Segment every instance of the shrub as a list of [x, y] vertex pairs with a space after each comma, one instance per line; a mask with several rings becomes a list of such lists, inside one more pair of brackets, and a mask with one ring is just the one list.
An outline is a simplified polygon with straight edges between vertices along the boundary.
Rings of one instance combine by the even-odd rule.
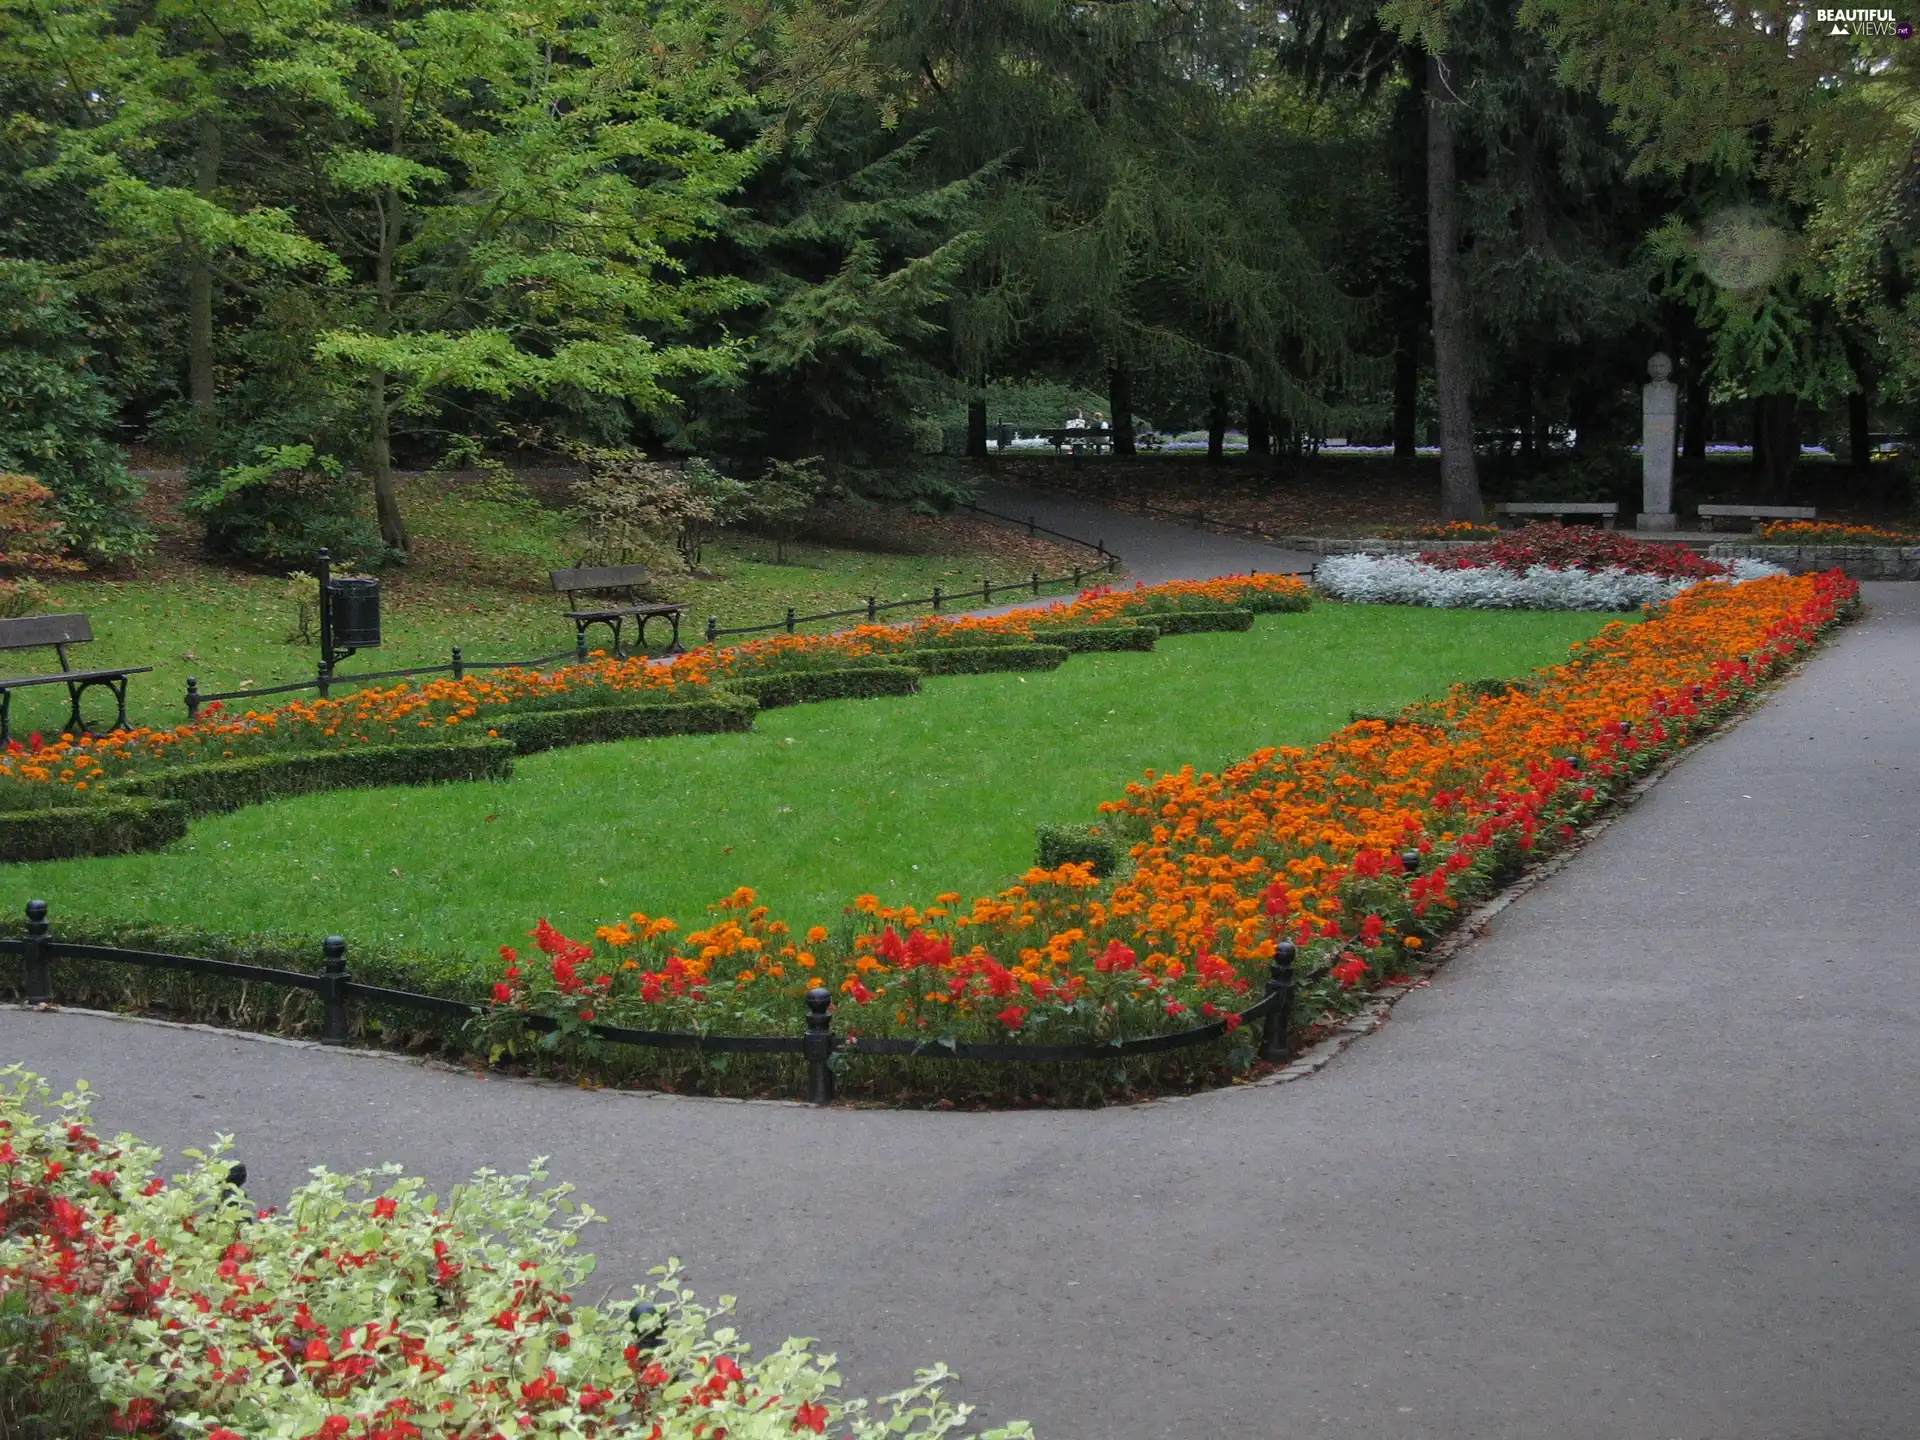
[[297, 568], [311, 563], [317, 550], [325, 547], [338, 567], [378, 568], [394, 557], [365, 506], [361, 479], [337, 458], [308, 443], [250, 444], [244, 461], [211, 472], [196, 467], [183, 508], [202, 518], [208, 545], [217, 552], [279, 568]]
[[[218, 1140], [169, 1183], [158, 1174], [159, 1151], [128, 1137], [105, 1143], [92, 1130], [86, 1089], [57, 1097], [17, 1065], [1, 1072], [0, 1129], [9, 1184], [0, 1212], [0, 1294], [21, 1298], [32, 1325], [15, 1327], [31, 1373], [68, 1388], [83, 1373], [109, 1412], [102, 1430], [66, 1432], [62, 1440], [104, 1440], [111, 1434], [191, 1433], [212, 1440], [399, 1440], [424, 1434], [410, 1415], [431, 1421], [431, 1433], [601, 1440], [649, 1435], [658, 1440], [780, 1440], [829, 1430], [856, 1440], [954, 1435], [970, 1412], [943, 1399], [944, 1366], [920, 1371], [912, 1386], [875, 1404], [838, 1398], [830, 1361], [796, 1339], [757, 1359], [723, 1321], [732, 1302], [700, 1306], [671, 1262], [626, 1294], [586, 1300], [595, 1261], [578, 1243], [597, 1216], [535, 1165], [519, 1176], [482, 1171], [441, 1198], [394, 1165], [344, 1176], [317, 1168], [282, 1209], [251, 1211], [231, 1186], [229, 1141]], [[1018, 1422], [980, 1440], [1017, 1440], [1032, 1433]], [[315, 1256], [349, 1256], [351, 1264], [314, 1263]]]
[[116, 427], [115, 403], [106, 386], [87, 365], [90, 354], [83, 342], [84, 324], [71, 289], [34, 262], [0, 259], [0, 396], [0, 471], [30, 475], [52, 493], [65, 545], [90, 559], [114, 561], [144, 553], [152, 537], [135, 513], [144, 488], [129, 472], [109, 437]]
[[341, 789], [502, 779], [510, 777], [515, 745], [507, 739], [484, 739], [449, 743], [367, 746], [332, 751], [267, 754], [193, 763], [113, 782], [109, 793], [180, 802], [191, 815], [225, 812], [281, 798]]
[[1082, 864], [1088, 866], [1096, 877], [1107, 878], [1118, 868], [1122, 852], [1104, 826], [1094, 824], [1039, 825], [1037, 832], [1037, 864], [1042, 869], [1051, 871], [1068, 864]]
[[603, 705], [563, 710], [541, 710], [505, 716], [490, 727], [521, 755], [573, 745], [630, 739], [749, 730], [759, 705], [748, 696], [717, 692], [700, 699], [667, 703], [618, 706]]
[[1156, 611], [1144, 614], [1137, 623], [1152, 627], [1162, 636], [1207, 633], [1240, 632], [1251, 629], [1255, 615], [1251, 609], [1234, 608], [1211, 610]]
[[1641, 540], [1624, 532], [1549, 524], [1530, 524], [1492, 541], [1421, 553], [1419, 562], [1443, 570], [1495, 568], [1522, 575], [1541, 567], [1592, 572], [1619, 571], [1668, 579], [1699, 579], [1723, 577], [1729, 573], [1727, 567], [1682, 545]]
[[1030, 632], [1030, 638], [1036, 643], [1059, 646], [1073, 653], [1149, 651], [1155, 647], [1161, 631], [1149, 624], [1115, 623], [1082, 627], [1037, 627]]
[[0, 864], [76, 858], [159, 849], [185, 836], [190, 815], [189, 806], [167, 799], [128, 798], [82, 805], [65, 805], [0, 813]]
[[927, 675], [945, 675], [1052, 670], [1064, 663], [1071, 653], [1065, 646], [1004, 644], [972, 647], [940, 647], [905, 651], [902, 658]]
[[872, 698], [918, 693], [921, 670], [900, 665], [871, 665], [740, 677], [725, 681], [726, 688], [755, 698], [761, 710], [826, 700]]

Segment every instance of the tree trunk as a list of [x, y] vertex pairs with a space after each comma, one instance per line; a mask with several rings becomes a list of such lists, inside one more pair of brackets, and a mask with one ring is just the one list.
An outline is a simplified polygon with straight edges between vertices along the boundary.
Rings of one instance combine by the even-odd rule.
[[967, 411], [965, 453], [968, 458], [986, 458], [988, 454], [987, 439], [987, 404], [984, 396], [969, 400]]
[[1130, 373], [1125, 363], [1121, 362], [1111, 367], [1109, 379], [1109, 399], [1112, 417], [1112, 453], [1117, 457], [1131, 457], [1136, 455]]
[[1272, 454], [1271, 432], [1267, 416], [1259, 405], [1249, 402], [1246, 419], [1247, 453], [1250, 458], [1266, 458]]
[[1427, 172], [1430, 268], [1436, 381], [1442, 448], [1442, 515], [1445, 520], [1479, 522], [1484, 514], [1473, 449], [1467, 319], [1458, 265], [1458, 203], [1452, 106], [1457, 103], [1444, 57], [1428, 56]]
[[1798, 396], [1771, 394], [1755, 399], [1754, 477], [1758, 503], [1783, 504], [1788, 497], [1800, 450], [1800, 421]]
[[[385, 371], [376, 371], [369, 380], [370, 443], [377, 517], [383, 541], [402, 555], [410, 551], [410, 539], [398, 501], [391, 452], [391, 407]], [[390, 188], [379, 207], [380, 241], [376, 265], [377, 326], [381, 336], [392, 334], [395, 309], [395, 287], [394, 266], [400, 231], [400, 196]]]
[[[214, 330], [214, 280], [211, 259], [203, 245], [195, 245], [189, 261], [187, 308], [187, 334], [189, 397], [193, 423], [192, 447], [196, 456], [205, 454], [211, 443], [216, 417], [216, 388]], [[203, 198], [211, 197], [218, 185], [220, 162], [220, 134], [217, 122], [211, 114], [202, 114], [198, 121], [196, 145], [196, 193]]]
[[1396, 459], [1413, 459], [1417, 457], [1418, 433], [1418, 388], [1419, 366], [1417, 329], [1409, 326], [1409, 333], [1403, 332], [1395, 356], [1392, 438], [1393, 452]]
[[1682, 459], [1690, 465], [1704, 465], [1710, 430], [1711, 413], [1710, 388], [1704, 379], [1695, 379], [1688, 384], [1685, 394], [1685, 412], [1683, 424]]
[[1224, 445], [1227, 422], [1227, 399], [1224, 391], [1216, 390], [1212, 393], [1209, 417], [1209, 430], [1207, 462], [1215, 465], [1224, 463]]
[[1868, 397], [1863, 391], [1855, 391], [1848, 395], [1849, 425], [1849, 462], [1852, 469], [1862, 471], [1870, 467], [1872, 449]]

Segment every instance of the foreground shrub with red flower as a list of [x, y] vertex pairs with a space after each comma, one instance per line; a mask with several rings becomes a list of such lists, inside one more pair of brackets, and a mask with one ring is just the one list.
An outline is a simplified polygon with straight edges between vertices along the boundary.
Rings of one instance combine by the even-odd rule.
[[[1466, 685], [1393, 721], [1357, 721], [1313, 749], [1266, 749], [1219, 773], [1151, 775], [1105, 806], [1105, 824], [1130, 847], [1130, 866], [1102, 881], [1084, 864], [1028, 872], [1016, 886], [969, 902], [950, 892], [919, 908], [856, 898], [837, 927], [796, 934], [743, 889], [719, 903], [709, 924], [685, 934], [673, 920], [636, 914], [584, 940], [536, 926], [533, 955], [505, 950], [493, 1027], [509, 1037], [520, 1016], [535, 1012], [561, 1024], [548, 1043], [589, 1045], [594, 1022], [733, 1033], [795, 1033], [806, 990], [825, 985], [837, 998], [841, 1033], [964, 1040], [1105, 1041], [1163, 1032], [1234, 1014], [1255, 999], [1280, 941], [1296, 944], [1307, 977], [1304, 1017], [1339, 1009], [1372, 980], [1401, 974], [1468, 901], [1489, 891], [1527, 859], [1558, 847], [1637, 775], [1717, 722], [1853, 608], [1859, 587], [1838, 574], [1695, 585], [1641, 624], [1612, 624], [1559, 665], [1507, 686]], [[1251, 1036], [1229, 1041], [1229, 1064], [1251, 1062]]]
[[[797, 1435], [936, 1437], [958, 1434], [969, 1411], [942, 1398], [943, 1366], [923, 1371], [911, 1388], [874, 1403], [838, 1398], [832, 1363], [796, 1339], [757, 1359], [721, 1321], [732, 1302], [702, 1308], [670, 1263], [628, 1296], [592, 1305], [579, 1297], [594, 1268], [577, 1243], [596, 1216], [538, 1169], [514, 1178], [483, 1171], [439, 1201], [395, 1167], [348, 1176], [318, 1171], [282, 1212], [252, 1211], [226, 1182], [229, 1166], [218, 1145], [186, 1175], [160, 1180], [157, 1152], [126, 1137], [102, 1142], [89, 1123], [85, 1091], [56, 1098], [17, 1065], [0, 1073], [0, 1345], [0, 1414], [31, 1415], [36, 1392], [87, 1384], [97, 1397], [93, 1431], [63, 1429], [63, 1440], [112, 1435], [190, 1435], [212, 1440], [498, 1440], [502, 1436], [669, 1440], [790, 1440]], [[1017, 1422], [980, 1440], [1019, 1440], [1032, 1432]]]

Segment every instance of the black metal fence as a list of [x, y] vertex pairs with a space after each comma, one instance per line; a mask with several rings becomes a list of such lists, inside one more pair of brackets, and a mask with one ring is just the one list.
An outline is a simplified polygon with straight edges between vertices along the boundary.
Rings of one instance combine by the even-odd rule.
[[[1242, 1011], [1184, 1030], [1107, 1043], [1047, 1044], [843, 1037], [834, 1033], [831, 993], [818, 987], [807, 994], [803, 1029], [787, 1036], [720, 1036], [696, 1032], [643, 1030], [595, 1023], [584, 1027], [598, 1039], [620, 1045], [720, 1054], [801, 1055], [808, 1066], [808, 1100], [822, 1106], [835, 1100], [834, 1056], [879, 1056], [1000, 1063], [1070, 1063], [1122, 1059], [1170, 1052], [1206, 1044], [1244, 1025], [1261, 1025], [1260, 1059], [1283, 1061], [1296, 990], [1294, 945], [1278, 944], [1262, 998]], [[303, 989], [318, 996], [322, 1013], [320, 1043], [338, 1046], [350, 1041], [355, 1003], [391, 1006], [459, 1019], [472, 1019], [490, 1012], [484, 1004], [362, 983], [349, 976], [345, 940], [335, 935], [324, 940], [319, 974], [214, 959], [63, 941], [52, 936], [47, 902], [33, 899], [26, 907], [27, 926], [21, 938], [0, 938], [0, 955], [18, 956], [22, 961], [24, 1001], [30, 1007], [53, 1003], [54, 963], [60, 960], [107, 962]], [[559, 1027], [549, 1016], [520, 1016], [531, 1029], [547, 1033]]]
[[[884, 602], [870, 595], [862, 606], [799, 616], [791, 606], [782, 619], [755, 625], [723, 627], [716, 616], [708, 616], [704, 634], [708, 644], [729, 637], [796, 631], [798, 626], [840, 619], [861, 618], [873, 624], [881, 615], [895, 610], [929, 608], [934, 614], [956, 603], [979, 599], [986, 603], [1020, 594], [1038, 595], [1047, 587], [1070, 584], [1076, 592], [1091, 577], [1117, 570], [1122, 558], [1107, 549], [1103, 540], [1088, 541], [1038, 524], [1034, 516], [1023, 520], [968, 503], [963, 509], [1025, 528], [1030, 536], [1042, 534], [1094, 551], [1099, 561], [1093, 568], [1074, 567], [1069, 575], [1045, 577], [1034, 571], [1026, 581], [995, 582], [984, 576], [979, 589], [946, 593], [937, 585], [929, 595]], [[196, 720], [203, 705], [315, 690], [323, 698], [328, 698], [334, 685], [356, 686], [378, 681], [446, 675], [458, 681], [471, 671], [533, 668], [565, 662], [585, 663], [588, 654], [583, 637], [572, 650], [521, 660], [466, 660], [461, 646], [453, 646], [449, 663], [350, 675], [336, 674], [330, 654], [324, 654], [314, 679], [222, 692], [201, 692], [196, 677], [187, 678], [184, 699], [187, 720]]]

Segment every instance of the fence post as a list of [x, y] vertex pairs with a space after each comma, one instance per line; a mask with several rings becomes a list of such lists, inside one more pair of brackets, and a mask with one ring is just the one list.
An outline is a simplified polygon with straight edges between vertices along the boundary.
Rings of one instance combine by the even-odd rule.
[[350, 1023], [346, 986], [348, 981], [345, 953], [347, 944], [342, 936], [328, 936], [323, 942], [323, 974], [320, 992], [324, 1013], [321, 1043], [332, 1046], [344, 1045], [348, 1042]]
[[1294, 997], [1294, 963], [1297, 952], [1293, 942], [1281, 941], [1276, 947], [1266, 987], [1267, 997], [1279, 997], [1265, 1017], [1260, 1059], [1271, 1062], [1278, 1062], [1286, 1059], [1287, 1037]]
[[198, 709], [201, 703], [197, 683], [197, 677], [189, 676], [186, 681], [185, 704], [188, 722], [197, 720]]
[[1416, 876], [1420, 874], [1421, 858], [1420, 852], [1416, 849], [1410, 848], [1403, 851], [1400, 858], [1402, 863], [1404, 872], [1409, 876]]
[[808, 992], [806, 999], [807, 1011], [804, 1053], [809, 1066], [809, 1100], [816, 1105], [828, 1105], [835, 1099], [835, 1078], [829, 1063], [834, 1047], [834, 1039], [831, 1031], [830, 992], [824, 988], [814, 988]]
[[1076, 565], [1073, 569], [1072, 576], [1072, 581], [1073, 587], [1076, 593], [1081, 589], [1082, 583], [1082, 573], [1081, 568]]
[[875, 623], [877, 616], [877, 596], [870, 594], [867, 598], [866, 611], [866, 617], [869, 624]]
[[935, 585], [932, 592], [931, 599], [931, 605], [933, 612], [939, 612], [942, 602], [942, 591], [940, 586]]
[[795, 633], [796, 613], [794, 607], [790, 606], [786, 608], [785, 623], [785, 629], [788, 634]]
[[706, 626], [706, 638], [709, 645], [718, 641], [718, 623], [717, 616], [709, 615]]
[[1031, 584], [1032, 592], [1036, 597], [1040, 594], [1041, 584], [1041, 578], [1038, 570], [1031, 572]]
[[982, 576], [982, 597], [983, 603], [990, 603], [992, 595], [992, 584], [989, 577]]
[[48, 961], [43, 949], [49, 937], [48, 907], [45, 901], [36, 899], [28, 902], [26, 909], [27, 922], [24, 939], [23, 960], [26, 1005], [33, 1006], [51, 1003], [52, 997]]
[[451, 666], [453, 679], [457, 682], [463, 681], [464, 675], [464, 666], [462, 648], [458, 645], [451, 647]]
[[1036, 517], [1030, 516], [1028, 522], [1029, 536], [1032, 537], [1036, 534]]

